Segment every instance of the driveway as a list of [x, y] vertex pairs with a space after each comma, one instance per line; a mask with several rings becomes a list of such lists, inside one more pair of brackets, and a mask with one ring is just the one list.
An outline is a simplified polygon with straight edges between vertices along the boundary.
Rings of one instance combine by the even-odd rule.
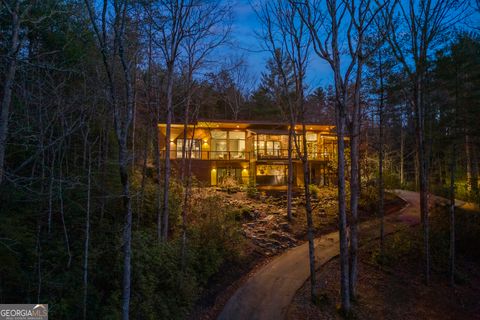
[[[223, 320], [233, 320], [238, 319], [247, 320], [277, 320], [284, 319], [288, 308], [296, 292], [309, 278], [308, 242], [289, 250], [274, 259], [255, 273], [234, 293], [225, 306], [218, 319]], [[387, 216], [385, 220], [385, 233], [389, 234], [406, 225], [414, 225], [420, 223], [419, 193], [401, 190], [395, 190], [396, 194], [407, 202], [406, 206], [397, 213]], [[315, 264], [317, 268], [339, 255], [339, 236], [337, 231], [315, 239]], [[379, 237], [379, 223], [376, 219], [360, 224], [359, 229], [361, 239], [373, 240]]]

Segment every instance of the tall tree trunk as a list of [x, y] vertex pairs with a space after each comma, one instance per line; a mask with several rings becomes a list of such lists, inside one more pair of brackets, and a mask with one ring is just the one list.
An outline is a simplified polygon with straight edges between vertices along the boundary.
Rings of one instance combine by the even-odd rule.
[[470, 137], [467, 132], [467, 134], [465, 134], [465, 148], [466, 162], [467, 182], [467, 190], [471, 193], [473, 190], [473, 185], [472, 164], [472, 159], [471, 146]]
[[3, 86], [3, 94], [1, 98], [0, 113], [0, 184], [2, 184], [4, 176], [4, 163], [8, 128], [9, 112], [17, 64], [17, 57], [20, 46], [19, 31], [20, 27], [19, 6], [21, 1], [16, 1], [15, 8], [12, 12], [12, 21], [11, 25], [12, 29], [12, 34], [10, 48], [7, 57], [8, 64]]
[[472, 188], [473, 194], [476, 198], [478, 195], [479, 190], [478, 185], [479, 168], [478, 159], [478, 151], [477, 153], [478, 148], [474, 141], [472, 144], [472, 149], [471, 158], [472, 162], [471, 166], [472, 174]]
[[[132, 121], [134, 106], [134, 91], [131, 72], [132, 64], [127, 55], [125, 48], [126, 25], [128, 1], [120, 1], [114, 6], [115, 22], [113, 25], [114, 37], [113, 41], [116, 45], [111, 52], [108, 45], [106, 20], [102, 18], [101, 31], [96, 22], [97, 21], [90, 1], [84, 0], [85, 4], [100, 47], [99, 50], [101, 54], [108, 81], [109, 97], [113, 113], [115, 132], [119, 149], [118, 150], [119, 172], [122, 189], [122, 197], [124, 209], [124, 219], [122, 246], [123, 256], [122, 302], [121, 304], [123, 320], [129, 320], [129, 313], [131, 290], [131, 257], [132, 227], [132, 212], [129, 175], [128, 169], [129, 163], [128, 135]], [[114, 76], [115, 67], [110, 59], [117, 54], [122, 66], [124, 81], [126, 107], [122, 110], [119, 106]], [[104, 0], [103, 4], [102, 14], [105, 18], [108, 8], [108, 1]]]
[[62, 223], [63, 230], [65, 242], [65, 245], [68, 257], [66, 266], [68, 270], [69, 269], [71, 265], [72, 257], [70, 246], [70, 242], [67, 228], [65, 219], [64, 200], [63, 181], [64, 177], [63, 172], [63, 165], [65, 153], [65, 151], [60, 150], [60, 152], [62, 152], [59, 163], [60, 168], [59, 177], [59, 193], [60, 211], [60, 215]]
[[166, 241], [168, 237], [169, 219], [169, 190], [171, 169], [170, 152], [171, 126], [173, 115], [173, 80], [174, 75], [173, 64], [168, 66], [167, 77], [167, 105], [166, 126], [165, 147], [166, 145], [165, 156], [164, 175], [163, 198], [162, 226], [162, 240]]
[[[157, 225], [157, 237], [158, 241], [162, 241], [162, 201], [163, 203], [162, 194], [161, 168], [160, 147], [159, 145], [160, 141], [160, 137], [158, 128], [155, 124], [155, 138], [153, 139], [154, 145], [155, 158], [156, 172], [157, 179], [156, 180], [156, 203]], [[167, 148], [169, 144], [165, 147]]]
[[87, 319], [87, 308], [88, 286], [88, 267], [89, 251], [90, 229], [90, 221], [91, 199], [91, 147], [88, 147], [88, 164], [87, 187], [87, 201], [85, 223], [85, 228], [84, 251], [83, 276], [83, 306], [82, 310], [83, 318], [85, 320]]
[[349, 269], [348, 265], [349, 261], [347, 227], [346, 204], [345, 169], [345, 144], [344, 139], [345, 109], [343, 105], [336, 107], [337, 141], [338, 183], [337, 181], [338, 189], [338, 200], [339, 222], [340, 258], [341, 280], [340, 278], [341, 288], [341, 309], [346, 313], [350, 312], [351, 306], [349, 291]]
[[[380, 256], [383, 262], [384, 254], [384, 240], [385, 236], [384, 227], [384, 181], [383, 174], [384, 152], [383, 148], [384, 140], [383, 131], [384, 127], [383, 123], [384, 101], [384, 93], [383, 70], [382, 57], [379, 53], [379, 69], [380, 91], [380, 100], [378, 105], [379, 127], [379, 147], [378, 151], [379, 159], [378, 167], [379, 165], [378, 178], [378, 211], [380, 219]], [[403, 129], [401, 135], [401, 174], [402, 186], [403, 184]]]
[[123, 263], [124, 265], [122, 287], [122, 320], [129, 320], [129, 312], [131, 289], [131, 251], [132, 229], [132, 214], [130, 190], [130, 183], [128, 175], [128, 153], [126, 136], [119, 141], [119, 169], [122, 188], [122, 195], [125, 212], [125, 218], [123, 236], [123, 249], [124, 259]]
[[147, 170], [148, 148], [151, 140], [151, 126], [148, 126], [145, 133], [145, 138], [143, 147], [142, 170], [142, 176], [140, 186], [140, 191], [139, 200], [137, 204], [137, 225], [139, 227], [142, 214], [142, 212], [144, 209], [145, 188], [146, 184]]
[[405, 135], [403, 125], [401, 125], [400, 140], [401, 138], [400, 151], [400, 182], [402, 189], [403, 187], [405, 182], [404, 177], [404, 151], [405, 139]]
[[452, 146], [452, 151], [450, 167], [450, 211], [449, 209], [450, 217], [450, 235], [449, 258], [449, 268], [450, 284], [452, 287], [455, 283], [455, 173], [456, 151], [456, 147], [454, 142]]
[[292, 221], [292, 204], [293, 182], [293, 149], [292, 137], [293, 138], [294, 123], [290, 122], [289, 134], [288, 141], [288, 165], [287, 188], [287, 217], [289, 221]]
[[41, 246], [41, 225], [40, 221], [37, 221], [37, 242], [36, 246], [37, 266], [37, 303], [40, 303], [41, 299], [42, 285], [42, 270], [41, 265], [42, 267], [41, 261], [42, 263], [41, 254], [42, 253]]
[[315, 259], [314, 236], [314, 230], [312, 214], [311, 196], [310, 189], [310, 167], [308, 159], [308, 152], [306, 136], [306, 128], [304, 123], [302, 124], [303, 130], [303, 135], [302, 133], [303, 143], [303, 152], [302, 159], [304, 182], [305, 208], [306, 212], [307, 224], [307, 233], [309, 253], [310, 280], [311, 290], [311, 298], [314, 303], [317, 299], [316, 288], [316, 280]]
[[360, 94], [362, 71], [362, 63], [361, 58], [358, 58], [353, 110], [352, 115], [350, 147], [351, 168], [350, 191], [350, 208], [351, 218], [350, 225], [349, 272], [349, 283], [350, 299], [356, 300], [356, 287], [358, 271], [358, 263], [358, 210], [359, 188], [360, 181], [359, 176], [360, 171], [359, 167], [360, 121], [360, 109], [361, 107]]
[[414, 92], [415, 100], [414, 110], [416, 126], [415, 130], [416, 132], [417, 155], [418, 159], [418, 168], [420, 188], [420, 208], [422, 221], [424, 246], [424, 270], [425, 282], [428, 286], [430, 278], [430, 266], [429, 243], [428, 191], [428, 184], [427, 161], [425, 153], [425, 141], [424, 137], [425, 131], [425, 109], [422, 96], [423, 96], [423, 84], [421, 78], [417, 78], [415, 82], [415, 88]]

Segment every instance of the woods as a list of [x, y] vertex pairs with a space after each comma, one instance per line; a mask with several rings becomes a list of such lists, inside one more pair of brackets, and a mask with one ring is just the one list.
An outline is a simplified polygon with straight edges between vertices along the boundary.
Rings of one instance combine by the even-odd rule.
[[[457, 220], [456, 199], [479, 205], [480, 107], [480, 44], [476, 1], [438, 0], [346, 0], [264, 1], [237, 4], [228, 1], [186, 0], [131, 1], [126, 0], [40, 1], [0, 0], [0, 303], [48, 303], [52, 318], [81, 318], [190, 319], [215, 288], [217, 296], [268, 258], [247, 235], [259, 214], [230, 205], [233, 200], [273, 204], [265, 214], [273, 215], [278, 202], [286, 210], [277, 230], [261, 232], [281, 239], [269, 240], [280, 256], [286, 233], [304, 223], [295, 240], [308, 245], [309, 297], [314, 305], [320, 303], [324, 294], [318, 290], [319, 256], [316, 240], [332, 230], [325, 228], [326, 189], [335, 193], [335, 230], [338, 236], [341, 315], [350, 316], [359, 297], [361, 221], [378, 219], [377, 241], [381, 263], [387, 263], [392, 253], [388, 238], [389, 191], [396, 189], [419, 191], [422, 233], [422, 263], [425, 287], [436, 280], [437, 246], [435, 195], [448, 199], [448, 233], [442, 233], [442, 248], [448, 251], [448, 277], [451, 287], [458, 285], [457, 255], [465, 256], [465, 242], [457, 229], [464, 226], [464, 216]], [[240, 45], [241, 27], [252, 29], [247, 50]], [[222, 284], [221, 276], [240, 264], [246, 268]], [[251, 25], [239, 26], [241, 10], [248, 10]], [[272, 179], [272, 185], [261, 183], [259, 176]]]

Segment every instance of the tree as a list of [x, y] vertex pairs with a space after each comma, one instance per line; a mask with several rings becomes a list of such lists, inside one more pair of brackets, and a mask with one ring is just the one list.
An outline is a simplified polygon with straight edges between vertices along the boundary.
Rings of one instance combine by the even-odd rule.
[[182, 210], [182, 237], [181, 260], [182, 270], [185, 271], [186, 248], [187, 234], [187, 214], [189, 210], [189, 205], [191, 186], [191, 164], [192, 152], [195, 130], [193, 130], [191, 140], [187, 139], [187, 130], [191, 120], [195, 122], [198, 117], [200, 104], [197, 103], [191, 111], [192, 97], [198, 87], [195, 86], [194, 75], [207, 63], [210, 56], [216, 49], [225, 43], [230, 31], [230, 27], [227, 23], [224, 27], [220, 27], [227, 19], [230, 13], [230, 7], [221, 5], [220, 3], [214, 3], [204, 6], [195, 18], [196, 22], [192, 31], [192, 36], [186, 39], [183, 50], [185, 53], [185, 78], [186, 94], [183, 127], [182, 158], [181, 180], [184, 190]]
[[[274, 67], [279, 76], [280, 91], [278, 95], [286, 109], [289, 119], [289, 162], [290, 172], [293, 167], [291, 162], [293, 147], [302, 162], [306, 216], [307, 220], [307, 236], [308, 240], [311, 296], [312, 302], [317, 300], [316, 287], [315, 258], [314, 243], [314, 231], [311, 202], [309, 160], [307, 146], [305, 120], [305, 77], [311, 42], [305, 24], [299, 15], [293, 4], [279, 1], [273, 3], [264, 3], [258, 15], [264, 27], [264, 33], [263, 37], [265, 45], [275, 63]], [[293, 94], [290, 93], [290, 81], [287, 66], [291, 66], [294, 89]], [[298, 140], [296, 125], [300, 121], [302, 129]], [[288, 183], [291, 189], [293, 175], [289, 172]], [[291, 191], [288, 201], [291, 202]], [[284, 59], [288, 59], [286, 64]]]
[[[3, 85], [0, 106], [0, 185], [5, 176], [4, 169], [5, 151], [7, 143], [7, 136], [11, 101], [12, 97], [12, 93], [17, 67], [17, 62], [20, 51], [25, 35], [22, 35], [22, 24], [29, 18], [28, 15], [33, 5], [34, 4], [19, 0], [12, 1], [2, 0], [0, 8], [5, 9], [11, 19], [10, 26], [10, 32], [6, 36], [8, 47], [5, 58], [6, 63], [5, 74], [3, 78]], [[44, 19], [45, 15], [37, 21], [28, 21], [34, 25]]]
[[423, 227], [424, 247], [424, 265], [425, 283], [429, 284], [430, 274], [430, 261], [428, 207], [428, 168], [425, 141], [425, 127], [426, 115], [425, 94], [426, 78], [431, 52], [439, 43], [442, 36], [448, 31], [451, 26], [464, 17], [467, 1], [448, 0], [442, 1], [438, 0], [416, 1], [410, 0], [406, 3], [395, 1], [383, 11], [383, 18], [390, 19], [396, 15], [395, 23], [385, 23], [389, 30], [387, 40], [397, 60], [407, 74], [412, 86], [409, 97], [409, 102], [413, 109], [415, 128], [416, 150], [419, 169], [420, 199], [420, 207]]
[[169, 225], [169, 200], [171, 168], [170, 152], [171, 126], [174, 115], [174, 107], [173, 103], [175, 71], [177, 66], [182, 44], [195, 32], [195, 24], [200, 22], [196, 18], [202, 18], [201, 14], [202, 2], [198, 3], [194, 0], [183, 1], [181, 0], [161, 0], [151, 2], [145, 6], [149, 17], [149, 21], [158, 36], [154, 38], [154, 43], [157, 49], [160, 50], [166, 69], [165, 73], [166, 83], [165, 93], [166, 97], [166, 114], [165, 153], [163, 183], [163, 205], [161, 215], [157, 216], [158, 234], [158, 239], [164, 241], [168, 239]]
[[[131, 5], [128, 1], [114, 1], [113, 7], [109, 8], [108, 0], [104, 0], [101, 15], [100, 25], [90, 2], [85, 0], [85, 4], [87, 8], [91, 23], [97, 38], [99, 50], [102, 54], [104, 69], [107, 75], [110, 102], [114, 117], [115, 132], [118, 145], [118, 155], [120, 179], [122, 186], [122, 197], [125, 215], [122, 246], [124, 257], [122, 289], [122, 319], [129, 320], [129, 315], [131, 288], [131, 258], [132, 252], [131, 248], [132, 238], [132, 208], [130, 190], [129, 169], [129, 157], [128, 136], [133, 116], [134, 104], [132, 71], [134, 58], [128, 54], [128, 46], [132, 44], [127, 41], [127, 27]], [[117, 57], [120, 61], [123, 75], [123, 83], [124, 89], [123, 94], [117, 91], [114, 76], [116, 66], [114, 62]], [[107, 17], [112, 13], [112, 30], [108, 30]]]

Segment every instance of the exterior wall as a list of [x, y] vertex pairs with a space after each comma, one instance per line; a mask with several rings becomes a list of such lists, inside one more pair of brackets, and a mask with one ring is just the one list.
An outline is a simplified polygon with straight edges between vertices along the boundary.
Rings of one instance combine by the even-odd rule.
[[[252, 182], [258, 185], [286, 185], [288, 175], [286, 146], [289, 139], [285, 140], [288, 125], [282, 124], [272, 124], [229, 122], [214, 122], [193, 125], [187, 130], [186, 138], [195, 140], [194, 145], [198, 147], [192, 159], [192, 174], [200, 181], [209, 185], [215, 185], [227, 176], [234, 176], [241, 183], [246, 184]], [[307, 137], [309, 154], [312, 158], [310, 165], [312, 183], [325, 184], [332, 178], [325, 178], [326, 174], [332, 174], [326, 170], [328, 161], [333, 161], [336, 156], [336, 139], [328, 132], [332, 127], [316, 125], [308, 126]], [[172, 163], [178, 170], [181, 163], [180, 153], [183, 145], [183, 125], [173, 123], [171, 139], [169, 144]], [[294, 186], [303, 186], [303, 170], [301, 161], [294, 156]], [[164, 133], [165, 125], [159, 124], [159, 141], [160, 151], [164, 156], [166, 143]], [[245, 144], [240, 144], [241, 138], [231, 138], [238, 136], [232, 132], [245, 132]], [[222, 132], [227, 132], [226, 138], [218, 137], [215, 141], [213, 131]]]

